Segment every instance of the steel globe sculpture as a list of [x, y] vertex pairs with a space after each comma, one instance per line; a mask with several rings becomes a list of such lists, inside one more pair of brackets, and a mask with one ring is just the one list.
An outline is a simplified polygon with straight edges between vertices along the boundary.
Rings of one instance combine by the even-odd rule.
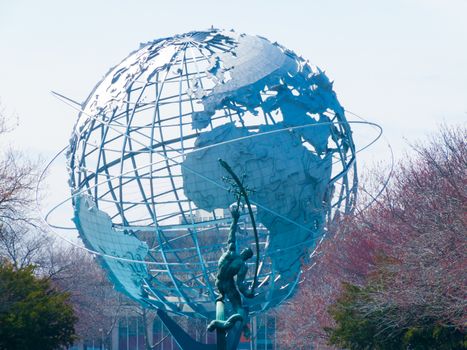
[[250, 314], [260, 313], [281, 303], [293, 293], [300, 279], [301, 261], [309, 257], [337, 213], [351, 211], [355, 200], [357, 185], [354, 144], [349, 124], [325, 73], [284, 47], [265, 38], [212, 29], [165, 38], [144, 44], [107, 73], [85, 102], [71, 137], [68, 151], [69, 181], [72, 192], [75, 224], [87, 248], [97, 253], [110, 278], [120, 291], [146, 306], [186, 316], [213, 318], [215, 311], [217, 262], [223, 251], [231, 219], [228, 208], [235, 201], [229, 176], [219, 162], [221, 157], [241, 179], [248, 191], [258, 230], [259, 241], [256, 247], [250, 217], [244, 210], [240, 215], [237, 238], [239, 247], [255, 247], [260, 251], [257, 269], [253, 258], [245, 281], [251, 284], [257, 271], [256, 297], [244, 301]]

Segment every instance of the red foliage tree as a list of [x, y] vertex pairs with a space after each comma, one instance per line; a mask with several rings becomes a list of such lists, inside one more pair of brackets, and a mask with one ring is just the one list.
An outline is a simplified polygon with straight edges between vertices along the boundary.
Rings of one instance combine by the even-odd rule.
[[[334, 233], [330, 234], [320, 247], [314, 263], [304, 274], [305, 279], [295, 297], [279, 311], [279, 338], [284, 349], [309, 348], [311, 342], [318, 349], [328, 349], [325, 328], [333, 326], [333, 321], [328, 312], [330, 305], [334, 303], [341, 290], [342, 281], [363, 287], [369, 277], [377, 273], [387, 278], [384, 289], [375, 292], [372, 303], [365, 306], [369, 312], [386, 307], [390, 304], [404, 311], [397, 315], [397, 320], [392, 314], [382, 318], [380, 322], [397, 327], [406, 327], [424, 319], [430, 319], [459, 328], [464, 327], [466, 307], [465, 269], [467, 264], [466, 195], [467, 151], [466, 142], [467, 130], [462, 127], [450, 129], [445, 127], [428, 144], [412, 146], [416, 155], [398, 166], [389, 185], [371, 207], [341, 221]], [[374, 174], [372, 183], [379, 183], [380, 177]]]

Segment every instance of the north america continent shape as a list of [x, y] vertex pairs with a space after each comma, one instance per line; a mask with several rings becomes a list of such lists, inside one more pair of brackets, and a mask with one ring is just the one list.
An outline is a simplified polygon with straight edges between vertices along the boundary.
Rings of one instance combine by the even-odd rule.
[[331, 156], [320, 157], [312, 153], [302, 144], [300, 136], [278, 124], [272, 126], [262, 125], [256, 133], [250, 131], [245, 127], [239, 127], [232, 123], [228, 123], [201, 134], [195, 142], [195, 150], [187, 155], [182, 167], [185, 195], [199, 208], [209, 211], [222, 208], [228, 208], [233, 201], [233, 195], [225, 190], [225, 185], [222, 180], [226, 173], [217, 160], [221, 158], [227, 162], [236, 174], [246, 174], [244, 182], [253, 191], [250, 195], [250, 200], [257, 205], [257, 221], [268, 229], [269, 235], [266, 247], [262, 254], [270, 257], [274, 269], [280, 278], [275, 285], [273, 293], [280, 294], [280, 287], [294, 281], [300, 274], [300, 260], [307, 248], [314, 245], [313, 240], [322, 233], [326, 212], [323, 206], [331, 173]]

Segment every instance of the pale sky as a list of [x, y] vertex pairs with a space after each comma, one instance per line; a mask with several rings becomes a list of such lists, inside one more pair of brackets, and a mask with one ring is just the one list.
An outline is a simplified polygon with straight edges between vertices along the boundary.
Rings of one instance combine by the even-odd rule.
[[[414, 141], [435, 130], [440, 123], [457, 124], [467, 122], [467, 0], [318, 0], [296, 1], [292, 0], [186, 1], [125, 1], [117, 0], [43, 1], [0, 0], [0, 98], [8, 114], [17, 114], [20, 124], [11, 137], [15, 145], [33, 156], [50, 157], [67, 143], [78, 113], [51, 96], [50, 90], [54, 90], [81, 102], [109, 69], [146, 41], [212, 26], [263, 36], [293, 50], [324, 70], [335, 83], [334, 87], [340, 101], [345, 108], [381, 125], [398, 159], [407, 147], [405, 140]], [[368, 151], [383, 160], [388, 156], [383, 144]]]

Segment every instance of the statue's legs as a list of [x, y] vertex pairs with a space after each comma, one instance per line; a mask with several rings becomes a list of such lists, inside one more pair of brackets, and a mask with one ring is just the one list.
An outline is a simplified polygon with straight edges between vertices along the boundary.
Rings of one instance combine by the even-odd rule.
[[232, 284], [229, 289], [226, 290], [226, 294], [232, 306], [234, 314], [235, 313], [239, 313], [243, 310], [242, 305], [242, 301], [241, 296], [236, 287], [233, 283]]

